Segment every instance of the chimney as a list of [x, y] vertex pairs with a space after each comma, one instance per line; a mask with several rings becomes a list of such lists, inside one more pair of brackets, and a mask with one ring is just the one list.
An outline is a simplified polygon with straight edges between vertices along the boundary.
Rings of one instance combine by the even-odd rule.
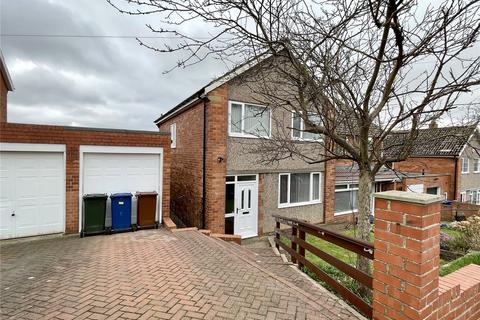
[[429, 128], [432, 129], [438, 128], [438, 122], [437, 124], [436, 120], [432, 120], [429, 125]]

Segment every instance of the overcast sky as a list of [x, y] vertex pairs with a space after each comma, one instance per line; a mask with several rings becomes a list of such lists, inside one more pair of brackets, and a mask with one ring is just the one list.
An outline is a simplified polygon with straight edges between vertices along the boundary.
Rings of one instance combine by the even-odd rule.
[[[100, 38], [56, 38], [34, 37], [1, 37], [1, 47], [16, 89], [9, 95], [8, 121], [16, 122], [155, 130], [153, 120], [217, 76], [222, 74], [225, 68], [216, 61], [208, 61], [188, 69], [179, 69], [167, 74], [162, 73], [173, 66], [177, 60], [175, 56], [155, 53], [139, 45], [136, 39]], [[146, 22], [155, 24], [155, 16], [132, 17], [120, 14], [103, 0], [1, 0], [1, 33], [12, 35], [50, 34], [57, 35], [92, 35], [125, 36], [152, 35], [145, 26]], [[149, 43], [159, 45], [169, 39], [148, 39]]]
[[[173, 54], [159, 54], [139, 45], [135, 38], [61, 37], [34, 37], [17, 35], [132, 36], [153, 36], [144, 24], [158, 25], [155, 16], [129, 16], [120, 14], [104, 0], [0, 0], [0, 19], [1, 47], [16, 89], [9, 97], [8, 120], [14, 122], [155, 130], [153, 120], [217, 76], [221, 75], [226, 69], [219, 61], [207, 61], [185, 69], [177, 69], [167, 74], [163, 73], [174, 65], [178, 58]], [[479, 89], [475, 89], [474, 93], [466, 95], [462, 102], [479, 101]], [[150, 44], [156, 47], [173, 40], [166, 39], [145, 39]], [[185, 30], [189, 34], [205, 33], [207, 28], [203, 25]]]

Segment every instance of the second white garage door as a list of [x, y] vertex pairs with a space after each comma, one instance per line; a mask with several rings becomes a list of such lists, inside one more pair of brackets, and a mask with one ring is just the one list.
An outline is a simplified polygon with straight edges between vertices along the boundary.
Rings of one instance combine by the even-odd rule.
[[[81, 195], [93, 193], [108, 193], [129, 192], [133, 194], [137, 191], [155, 191], [159, 194], [158, 203], [161, 203], [162, 171], [163, 170], [161, 148], [131, 148], [127, 147], [123, 148], [107, 147], [84, 147], [82, 152], [83, 160], [81, 191]], [[107, 226], [110, 222], [110, 216], [109, 209], [107, 209]], [[135, 201], [132, 215], [135, 222]], [[157, 212], [158, 214], [160, 206], [157, 206]], [[103, 152], [95, 152], [96, 149]], [[159, 214], [156, 216], [160, 220]]]

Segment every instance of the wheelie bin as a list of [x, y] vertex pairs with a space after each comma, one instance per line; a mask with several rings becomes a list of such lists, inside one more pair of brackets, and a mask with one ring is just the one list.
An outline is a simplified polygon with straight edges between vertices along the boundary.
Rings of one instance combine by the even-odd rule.
[[133, 230], [131, 221], [132, 201], [132, 193], [116, 193], [110, 195], [111, 201], [111, 217], [112, 223], [111, 230], [112, 232], [131, 231]]
[[156, 192], [136, 192], [135, 197], [136, 195], [137, 201], [137, 227], [141, 229], [154, 228], [158, 228], [158, 224], [156, 220], [157, 197], [158, 193]]
[[106, 206], [107, 194], [87, 194], [83, 196], [83, 210], [82, 229], [80, 235], [82, 237], [89, 235], [93, 235], [98, 234], [105, 233], [105, 226]]

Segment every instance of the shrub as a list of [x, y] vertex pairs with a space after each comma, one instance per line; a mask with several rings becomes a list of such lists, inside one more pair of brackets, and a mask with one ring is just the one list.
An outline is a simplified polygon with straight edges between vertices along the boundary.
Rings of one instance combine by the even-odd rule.
[[444, 232], [441, 232], [440, 235], [440, 248], [446, 250], [448, 249], [448, 244], [453, 238], [448, 234]]
[[459, 237], [462, 238], [462, 241], [468, 243], [470, 248], [474, 250], [480, 250], [480, 216], [472, 216], [466, 220], [459, 222], [455, 225], [455, 229], [456, 229], [462, 232], [462, 236]]

